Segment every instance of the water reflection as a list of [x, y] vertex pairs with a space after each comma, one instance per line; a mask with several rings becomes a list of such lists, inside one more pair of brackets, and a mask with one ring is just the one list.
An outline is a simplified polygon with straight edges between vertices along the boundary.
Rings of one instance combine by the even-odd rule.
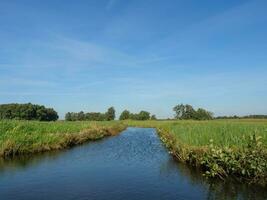
[[170, 158], [170, 160], [161, 166], [161, 172], [165, 175], [163, 176], [168, 176], [173, 169], [174, 168], [178, 169], [182, 178], [189, 180], [191, 185], [201, 185], [207, 188], [207, 193], [206, 200], [223, 200], [227, 199], [236, 200], [240, 199], [253, 200], [267, 200], [267, 188], [262, 186], [242, 183], [232, 180], [226, 180], [224, 181], [216, 179], [214, 180], [208, 179], [203, 176], [201, 171], [198, 170], [182, 163], [177, 162], [173, 162], [174, 158]]
[[16, 172], [27, 169], [28, 167], [30, 168], [36, 166], [41, 163], [48, 159], [49, 160], [56, 160], [58, 157], [59, 156], [65, 152], [63, 151], [54, 151], [52, 152], [48, 152], [36, 154], [33, 156], [28, 155], [24, 155], [13, 158], [8, 159], [4, 159], [0, 158], [0, 176], [4, 174], [5, 172], [9, 172], [10, 173], [11, 171]]

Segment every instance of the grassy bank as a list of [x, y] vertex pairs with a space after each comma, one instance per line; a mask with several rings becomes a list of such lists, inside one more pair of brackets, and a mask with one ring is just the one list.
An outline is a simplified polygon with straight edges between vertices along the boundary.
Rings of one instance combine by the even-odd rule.
[[126, 128], [126, 126], [119, 122], [114, 121], [110, 122], [60, 122], [62, 121], [54, 122], [48, 122], [26, 121], [0, 121], [0, 157], [6, 158], [7, 157], [11, 157], [17, 155], [34, 153], [52, 150], [57, 150], [67, 148], [79, 144], [83, 143], [90, 140], [95, 140], [100, 139], [106, 136], [116, 135], [117, 134]]
[[263, 185], [267, 183], [267, 120], [225, 120], [203, 121], [128, 121], [124, 122], [129, 126], [148, 127], [156, 127], [162, 140], [176, 158], [181, 161], [202, 169], [205, 176], [210, 177], [218, 177], [222, 179], [229, 177], [237, 179], [240, 181], [246, 181], [252, 183], [259, 183]]
[[202, 121], [131, 121], [91, 122], [85, 121], [67, 122], [63, 121], [53, 122], [21, 121], [0, 121], [0, 157], [4, 158], [22, 154], [27, 154], [52, 150], [64, 149], [87, 141], [100, 139], [106, 136], [116, 135], [128, 126], [147, 127], [152, 127], [157, 129], [162, 140], [172, 154], [179, 160], [199, 168], [203, 170], [203, 174], [208, 177], [217, 177], [224, 179], [231, 177], [238, 179], [238, 180], [263, 184], [267, 184], [267, 120], [247, 120], [224, 120]]

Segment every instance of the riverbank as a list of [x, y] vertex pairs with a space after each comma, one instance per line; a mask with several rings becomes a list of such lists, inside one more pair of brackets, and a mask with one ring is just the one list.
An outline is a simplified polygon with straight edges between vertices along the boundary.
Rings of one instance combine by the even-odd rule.
[[65, 149], [92, 140], [97, 140], [107, 136], [116, 135], [129, 126], [156, 128], [161, 139], [169, 150], [171, 154], [181, 162], [187, 163], [191, 166], [201, 169], [205, 177], [216, 177], [222, 179], [232, 178], [250, 183], [258, 183], [265, 186], [267, 182], [267, 120], [249, 120], [223, 120], [201, 121], [122, 121], [96, 122], [83, 121], [69, 122], [64, 121], [50, 122], [26, 121], [0, 121], [0, 157], [5, 158], [9, 158], [18, 155], [22, 155], [54, 150]]
[[267, 181], [267, 120], [215, 120], [211, 121], [133, 121], [128, 121], [124, 122], [129, 126], [144, 127], [155, 127], [158, 131], [159, 136], [172, 155], [181, 162], [187, 163], [191, 166], [201, 169], [205, 177], [216, 177], [222, 179], [232, 178], [244, 182], [266, 185]]
[[23, 121], [17, 121], [5, 120], [0, 122], [0, 157], [4, 158], [8, 158], [13, 157], [17, 155], [22, 155], [42, 152], [46, 151], [55, 150], [65, 149], [88, 141], [101, 139], [103, 137], [115, 135], [126, 129], [126, 125], [119, 122], [114, 121], [110, 122], [66, 122], [62, 121], [54, 122]]

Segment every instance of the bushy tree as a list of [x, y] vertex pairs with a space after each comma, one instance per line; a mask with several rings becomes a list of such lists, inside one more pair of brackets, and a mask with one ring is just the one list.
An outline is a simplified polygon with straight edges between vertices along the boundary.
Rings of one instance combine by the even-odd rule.
[[106, 113], [106, 118], [108, 121], [116, 119], [115, 118], [115, 111], [114, 107], [110, 107]]
[[130, 112], [128, 110], [124, 110], [121, 114], [119, 118], [121, 120], [125, 120], [130, 119]]
[[188, 104], [184, 105], [183, 104], [179, 104], [174, 107], [173, 110], [175, 113], [175, 118], [178, 119], [186, 120], [190, 119], [195, 120], [209, 120], [213, 119], [213, 114], [210, 112], [202, 108], [200, 108], [196, 110], [192, 106]]
[[78, 122], [79, 121], [83, 121], [85, 118], [85, 116], [83, 111], [80, 111], [77, 115]]
[[213, 114], [211, 112], [204, 110], [206, 109], [200, 108], [196, 111], [196, 119], [199, 120], [209, 120], [213, 119]]
[[46, 108], [45, 106], [34, 104], [29, 103], [25, 104], [18, 104], [15, 103], [11, 104], [4, 104], [0, 105], [0, 119], [8, 119], [27, 120], [31, 120], [50, 121], [54, 121], [58, 119], [58, 115], [56, 111], [54, 109], [50, 108]]
[[183, 115], [183, 119], [196, 119], [196, 112], [192, 106], [188, 104], [185, 105], [185, 110]]
[[149, 120], [150, 118], [150, 113], [146, 111], [140, 111], [138, 115], [138, 120]]
[[72, 116], [70, 112], [67, 112], [65, 115], [65, 120], [68, 121], [72, 121]]
[[106, 114], [98, 112], [89, 112], [91, 113], [86, 113], [85, 116], [85, 120], [92, 121], [103, 121], [107, 120], [106, 118]]
[[175, 118], [178, 119], [182, 119], [183, 115], [184, 117], [185, 110], [185, 106], [182, 104], [178, 104], [180, 105], [176, 105], [173, 109], [173, 110], [175, 113]]
[[130, 119], [133, 120], [149, 120], [150, 118], [150, 113], [146, 111], [141, 111], [138, 113], [131, 113], [127, 110], [124, 110], [121, 114], [119, 119], [122, 120]]
[[112, 107], [110, 107], [106, 113], [95, 112], [91, 112], [85, 113], [82, 111], [81, 111], [77, 113], [73, 112], [69, 112], [65, 114], [65, 120], [68, 121], [80, 121], [84, 120], [93, 121], [101, 121], [110, 120], [114, 120], [115, 116], [115, 109]]
[[157, 120], [156, 115], [152, 115], [150, 119], [153, 120]]

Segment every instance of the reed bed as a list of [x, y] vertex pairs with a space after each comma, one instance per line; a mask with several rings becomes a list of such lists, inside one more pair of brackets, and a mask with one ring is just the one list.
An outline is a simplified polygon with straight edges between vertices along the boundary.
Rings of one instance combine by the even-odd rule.
[[79, 144], [83, 143], [90, 140], [95, 140], [100, 139], [106, 136], [116, 135], [127, 127], [121, 123], [117, 122], [65, 122], [61, 121], [55, 122], [24, 121], [3, 120], [5, 121], [0, 121], [0, 157], [6, 158], [16, 156], [14, 155], [28, 154], [52, 150], [57, 150], [67, 148]]
[[251, 183], [255, 183], [263, 185], [267, 185], [267, 120], [259, 120], [248, 119], [244, 120], [223, 120], [201, 121], [128, 121], [124, 122], [129, 126], [146, 127], [155, 127], [158, 131], [160, 137], [169, 150], [171, 154], [180, 161], [190, 164], [203, 170], [203, 175], [207, 177], [217, 177], [222, 179], [233, 178], [239, 181], [245, 181]]

